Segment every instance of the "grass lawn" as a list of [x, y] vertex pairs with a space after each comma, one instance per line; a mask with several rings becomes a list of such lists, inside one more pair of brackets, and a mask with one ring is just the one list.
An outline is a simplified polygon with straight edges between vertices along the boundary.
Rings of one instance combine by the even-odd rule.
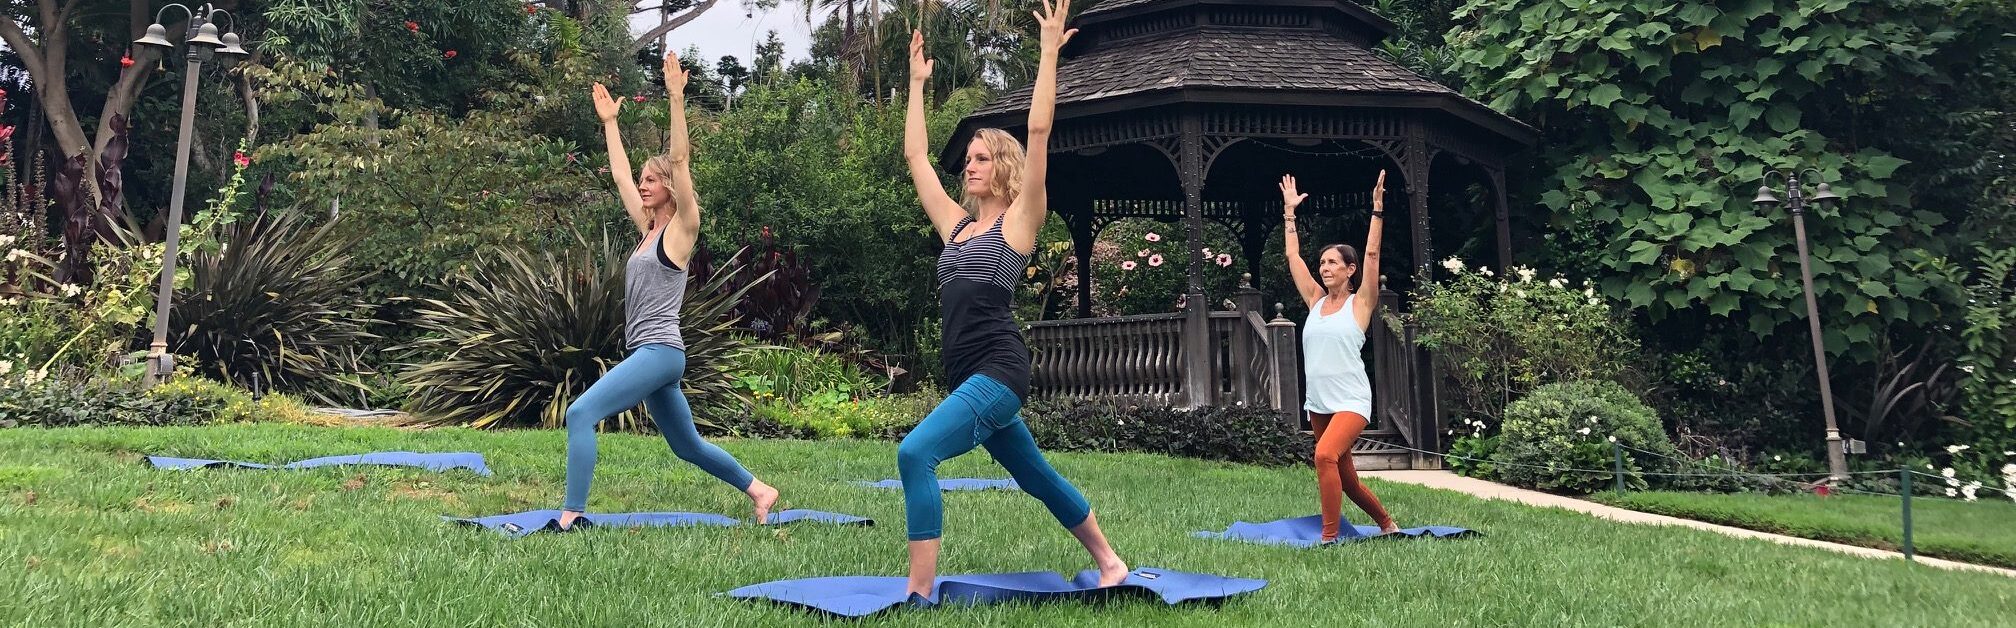
[[[1590, 498], [1619, 507], [1801, 537], [1900, 551], [1902, 541], [1901, 498], [1848, 494], [1820, 497], [1813, 495], [1714, 494], [1675, 492], [1602, 492]], [[1913, 544], [1919, 554], [1969, 562], [2016, 568], [2016, 506], [1998, 492], [1982, 491], [1983, 498], [1976, 502], [1921, 497], [1913, 500]]]
[[[900, 493], [851, 486], [848, 481], [893, 477], [894, 444], [877, 442], [723, 441], [723, 446], [784, 492], [786, 505], [866, 515], [881, 522], [872, 528], [594, 530], [516, 540], [440, 522], [437, 514], [482, 515], [556, 506], [562, 482], [563, 434], [252, 425], [203, 428], [0, 430], [0, 558], [8, 586], [0, 618], [5, 625], [444, 626], [776, 625], [814, 623], [813, 617], [777, 606], [714, 597], [736, 586], [783, 578], [904, 573]], [[1016, 605], [893, 612], [871, 621], [895, 625], [1474, 626], [1531, 625], [2004, 625], [2016, 607], [2016, 579], [1846, 556], [1684, 529], [1638, 526], [1404, 485], [1373, 483], [1403, 525], [1450, 524], [1481, 529], [1487, 536], [1468, 540], [1370, 542], [1315, 551], [1190, 538], [1191, 531], [1314, 512], [1314, 482], [1307, 468], [1272, 469], [1141, 455], [1061, 455], [1052, 458], [1089, 496], [1116, 546], [1132, 564], [1270, 579], [1269, 588], [1215, 608], [1126, 599], [1105, 604]], [[1082, 551], [1036, 502], [1019, 493], [948, 493], [944, 573], [1082, 569], [1089, 566]], [[606, 435], [591, 510], [680, 510], [747, 515], [742, 497], [674, 458], [656, 438]], [[484, 451], [496, 477], [390, 469], [155, 471], [141, 464], [141, 454], [283, 462], [312, 456], [386, 449]], [[944, 465], [945, 475], [1000, 476], [1000, 469], [980, 451]]]

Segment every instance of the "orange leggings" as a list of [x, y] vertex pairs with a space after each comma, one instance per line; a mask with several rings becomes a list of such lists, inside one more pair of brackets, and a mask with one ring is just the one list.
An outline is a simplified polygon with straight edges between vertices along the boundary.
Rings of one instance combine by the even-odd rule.
[[[1368, 419], [1356, 413], [1348, 412], [1329, 414], [1310, 412], [1311, 423], [1316, 437], [1315, 464], [1318, 480], [1322, 522], [1322, 539], [1326, 541], [1339, 537], [1342, 518], [1341, 510], [1342, 498], [1348, 495], [1352, 501], [1372, 518], [1375, 524], [1384, 527], [1392, 525], [1390, 515], [1357, 475], [1350, 452], [1352, 446], [1369, 423]], [[1344, 418], [1331, 430], [1332, 418]]]

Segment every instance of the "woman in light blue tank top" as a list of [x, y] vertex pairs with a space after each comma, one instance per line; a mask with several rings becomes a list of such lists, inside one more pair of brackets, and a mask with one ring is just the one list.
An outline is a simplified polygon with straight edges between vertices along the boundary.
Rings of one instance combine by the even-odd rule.
[[752, 500], [756, 521], [764, 523], [779, 491], [754, 477], [724, 450], [701, 439], [682, 389], [687, 357], [678, 321], [687, 282], [686, 268], [696, 247], [701, 221], [690, 168], [691, 149], [684, 110], [684, 89], [689, 76], [673, 54], [666, 55], [663, 71], [670, 101], [668, 149], [644, 163], [640, 184], [631, 178], [630, 165], [616, 121], [619, 105], [600, 82], [592, 87], [596, 113], [602, 123], [610, 157], [610, 171], [623, 206], [639, 232], [641, 242], [625, 262], [626, 349], [631, 353], [568, 405], [565, 418], [567, 437], [565, 493], [559, 527], [569, 530], [584, 512], [597, 456], [595, 430], [600, 421], [643, 403], [674, 454], [740, 491]]
[[1300, 255], [1295, 210], [1308, 195], [1298, 192], [1295, 177], [1284, 175], [1280, 183], [1284, 204], [1285, 253], [1296, 290], [1310, 310], [1303, 337], [1305, 376], [1307, 392], [1305, 405], [1317, 440], [1315, 457], [1324, 542], [1337, 540], [1342, 526], [1341, 503], [1347, 494], [1387, 534], [1399, 530], [1378, 500], [1357, 476], [1350, 451], [1372, 416], [1372, 387], [1361, 353], [1379, 301], [1379, 263], [1386, 173], [1382, 170], [1372, 193], [1372, 208], [1362, 264], [1357, 251], [1345, 244], [1324, 246], [1319, 256], [1319, 274], [1313, 275]]

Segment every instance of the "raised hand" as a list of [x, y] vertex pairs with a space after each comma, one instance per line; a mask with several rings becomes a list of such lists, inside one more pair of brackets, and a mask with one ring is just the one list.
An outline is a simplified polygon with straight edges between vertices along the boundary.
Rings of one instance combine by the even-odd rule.
[[1033, 12], [1040, 26], [1040, 42], [1045, 50], [1055, 51], [1060, 49], [1077, 30], [1064, 28], [1069, 15], [1070, 0], [1042, 0], [1043, 11]]
[[924, 40], [920, 30], [913, 30], [913, 36], [910, 45], [910, 80], [914, 83], [927, 81], [931, 75], [935, 61], [924, 56]]
[[1383, 212], [1383, 202], [1385, 190], [1385, 185], [1387, 172], [1383, 168], [1379, 174], [1378, 178], [1372, 193], [1372, 212]]
[[664, 83], [669, 95], [683, 95], [690, 78], [690, 73], [680, 63], [676, 52], [667, 51], [662, 68]]
[[1279, 185], [1282, 192], [1284, 207], [1284, 216], [1293, 217], [1296, 209], [1307, 197], [1307, 193], [1298, 193], [1296, 179], [1291, 175], [1284, 175]]
[[605, 122], [615, 121], [619, 111], [620, 105], [610, 94], [605, 86], [600, 81], [593, 84], [592, 92], [595, 110], [599, 119]]

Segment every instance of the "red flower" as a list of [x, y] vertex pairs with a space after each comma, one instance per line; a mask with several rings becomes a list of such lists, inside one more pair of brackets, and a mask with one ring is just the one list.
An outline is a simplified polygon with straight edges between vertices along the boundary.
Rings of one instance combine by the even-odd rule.
[[633, 96], [633, 102], [641, 103], [646, 101], [646, 97], [640, 94]]
[[238, 151], [234, 151], [233, 158], [233, 163], [238, 167], [242, 168], [247, 166], [251, 163], [251, 159], [245, 153]]
[[130, 52], [121, 57], [120, 64], [122, 68], [130, 68], [135, 64], [135, 60], [131, 57]]
[[535, 5], [528, 4], [526, 7], [527, 14], [530, 15], [536, 14], [539, 8]]
[[403, 23], [407, 29], [411, 32], [418, 33], [420, 26], [417, 22], [413, 21], [407, 21]]
[[457, 56], [457, 52], [454, 50], [448, 50], [444, 52], [444, 59], [453, 59]]

